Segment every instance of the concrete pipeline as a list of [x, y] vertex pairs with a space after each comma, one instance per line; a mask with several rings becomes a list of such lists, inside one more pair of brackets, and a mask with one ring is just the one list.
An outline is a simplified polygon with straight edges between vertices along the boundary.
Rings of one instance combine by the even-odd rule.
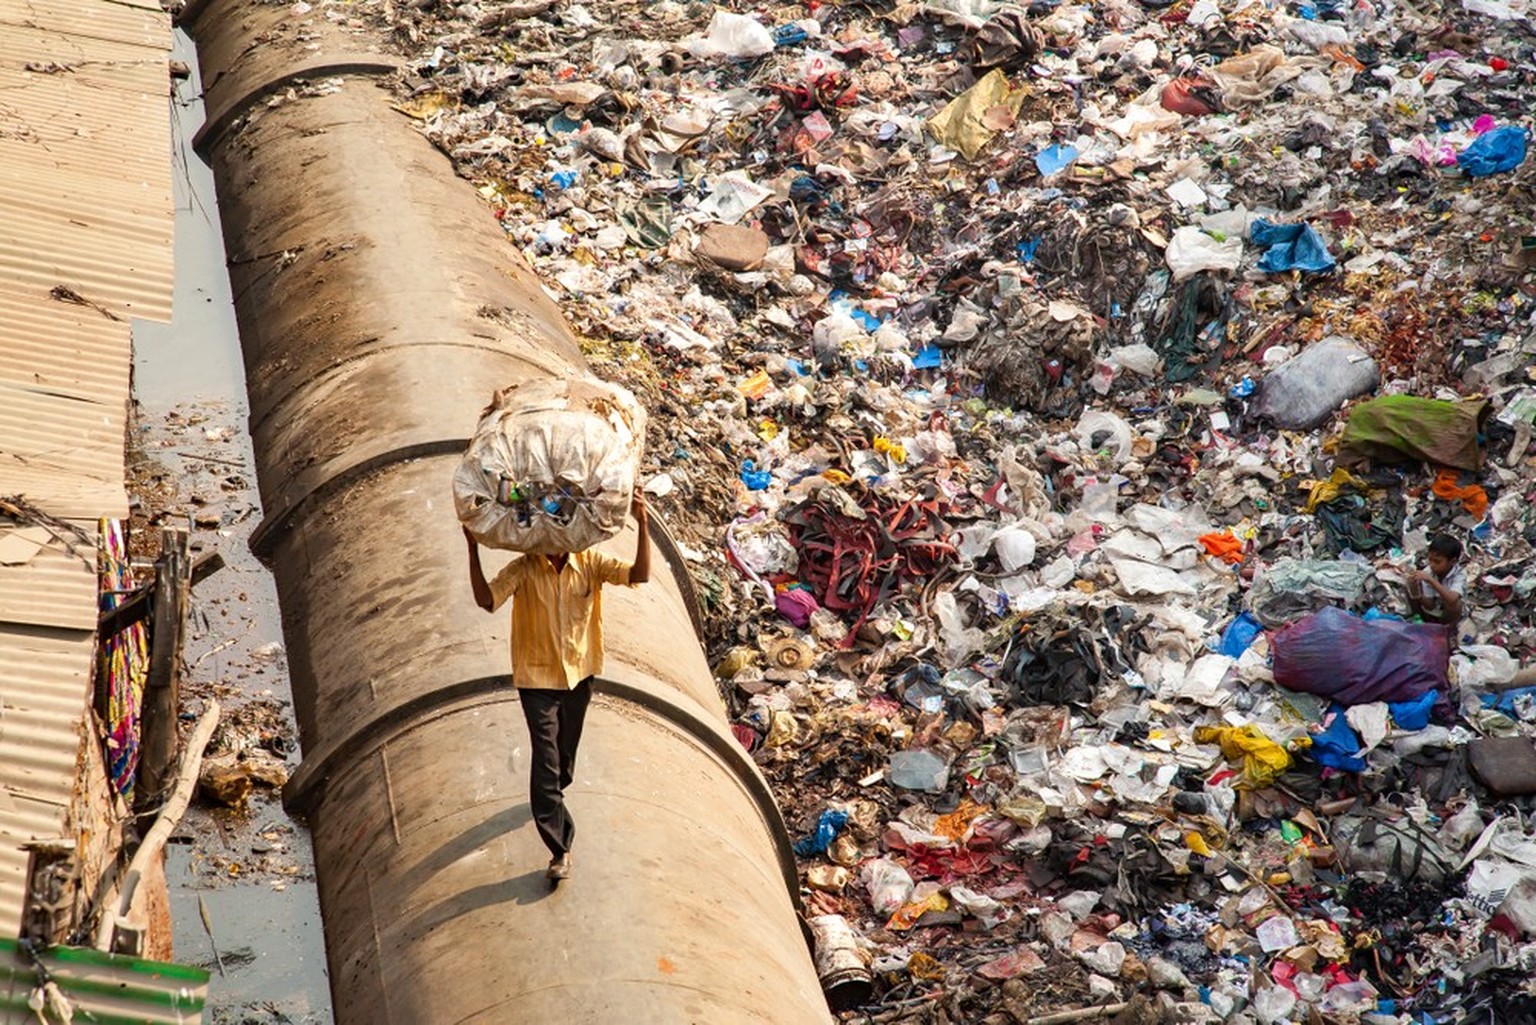
[[492, 389], [520, 379], [588, 373], [571, 330], [472, 190], [392, 106], [381, 80], [398, 64], [362, 24], [326, 20], [333, 7], [212, 0], [192, 3], [180, 17], [199, 47], [209, 117], [197, 143], [214, 167], [242, 342], [264, 519], [254, 544], [275, 573], [305, 757], [285, 795], [311, 822], [336, 1019], [342, 1025], [539, 1022], [554, 1025], [814, 1025], [830, 1021], [797, 911], [797, 876], [784, 827], [766, 783], [731, 735], [690, 614], [691, 589], [673, 545], [659, 537], [653, 583], [606, 597], [608, 664], [591, 709], [571, 801], [580, 826], [574, 879], [552, 893], [542, 875], [547, 856], [527, 815], [527, 735], [507, 677], [507, 621], [474, 607], [450, 491], [451, 472]]

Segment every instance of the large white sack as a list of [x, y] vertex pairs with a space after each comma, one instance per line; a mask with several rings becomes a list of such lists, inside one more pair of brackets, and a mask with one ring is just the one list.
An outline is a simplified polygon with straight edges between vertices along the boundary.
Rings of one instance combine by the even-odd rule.
[[589, 379], [573, 381], [540, 380], [500, 390], [481, 418], [474, 437], [454, 475], [453, 486], [457, 517], [479, 542], [490, 547], [545, 554], [583, 550], [617, 534], [625, 524], [644, 440], [645, 411], [632, 394], [618, 386]]
[[1365, 350], [1349, 339], [1339, 336], [1328, 336], [1308, 347], [1273, 370], [1261, 381], [1253, 407], [1255, 413], [1284, 429], [1309, 430], [1319, 427], [1349, 399], [1373, 390], [1381, 382], [1377, 365]]

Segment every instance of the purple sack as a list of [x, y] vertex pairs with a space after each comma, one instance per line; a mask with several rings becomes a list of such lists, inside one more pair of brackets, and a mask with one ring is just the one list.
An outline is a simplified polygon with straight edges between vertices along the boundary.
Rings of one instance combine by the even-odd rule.
[[1433, 624], [1414, 624], [1384, 619], [1367, 621], [1335, 607], [1326, 607], [1274, 633], [1271, 640], [1275, 684], [1293, 690], [1328, 697], [1345, 706], [1381, 701], [1392, 702], [1410, 701], [1432, 690], [1446, 691], [1452, 628]]

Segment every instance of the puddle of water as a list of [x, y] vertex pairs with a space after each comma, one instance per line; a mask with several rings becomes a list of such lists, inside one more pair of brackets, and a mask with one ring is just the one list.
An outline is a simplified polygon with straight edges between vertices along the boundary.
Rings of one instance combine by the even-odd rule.
[[[174, 319], [171, 325], [134, 322], [136, 422], [131, 477], [135, 494], [168, 525], [193, 520], [193, 554], [218, 549], [227, 566], [193, 589], [182, 688], [194, 713], [207, 696], [216, 696], [225, 710], [213, 747], [264, 747], [298, 767], [289, 681], [273, 580], [248, 549], [249, 536], [261, 517], [246, 417], [244, 377], [211, 173], [189, 143], [203, 118], [194, 48], [179, 31], [173, 56], [192, 66], [194, 78], [177, 84], [173, 115], [176, 203]], [[213, 971], [206, 1021], [219, 1025], [329, 1025], [333, 1021], [309, 837], [303, 825], [288, 817], [274, 793], [257, 791], [245, 812], [193, 806], [167, 851], [175, 957]], [[223, 959], [222, 973], [213, 957], [214, 942]], [[212, 944], [203, 923], [204, 910], [214, 935]]]
[[[321, 931], [315, 883], [298, 881], [279, 891], [266, 886], [244, 885], [219, 889], [205, 889], [192, 862], [193, 855], [185, 844], [168, 847], [166, 871], [172, 890], [172, 911], [176, 961], [206, 968], [212, 975], [208, 1020], [213, 1025], [330, 1025], [332, 1019], [324, 955], [312, 940]], [[208, 927], [201, 921], [206, 908]]]
[[174, 81], [174, 96], [170, 106], [173, 132], [172, 149], [175, 211], [173, 324], [134, 321], [134, 389], [136, 398], [147, 407], [165, 410], [190, 397], [221, 397], [232, 400], [243, 416], [246, 402], [242, 364], [211, 169], [192, 149], [191, 141], [204, 119], [195, 50], [185, 33], [176, 31], [172, 58], [185, 61], [193, 71], [190, 80]]

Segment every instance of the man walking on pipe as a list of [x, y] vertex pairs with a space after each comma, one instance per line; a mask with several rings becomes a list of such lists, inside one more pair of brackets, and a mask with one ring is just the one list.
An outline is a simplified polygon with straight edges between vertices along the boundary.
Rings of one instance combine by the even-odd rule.
[[647, 509], [638, 491], [631, 507], [638, 526], [637, 551], [631, 564], [593, 549], [553, 555], [529, 554], [516, 556], [488, 582], [481, 566], [478, 544], [466, 528], [471, 586], [477, 605], [491, 613], [512, 599], [511, 624], [512, 683], [518, 690], [531, 741], [530, 801], [533, 820], [552, 857], [546, 874], [553, 884], [570, 876], [574, 822], [564, 799], [564, 790], [572, 782], [576, 755], [594, 676], [602, 670], [601, 587], [606, 584], [632, 586], [649, 581], [650, 555]]

